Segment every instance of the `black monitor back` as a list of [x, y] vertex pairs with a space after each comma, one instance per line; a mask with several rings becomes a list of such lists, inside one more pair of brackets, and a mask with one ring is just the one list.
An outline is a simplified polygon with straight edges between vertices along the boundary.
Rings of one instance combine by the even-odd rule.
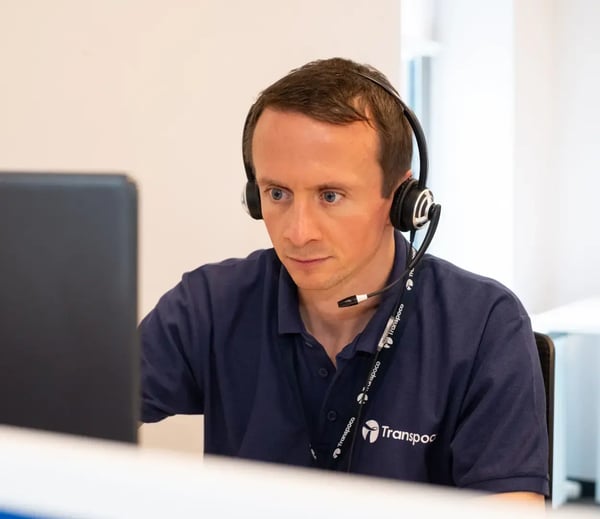
[[137, 442], [138, 393], [137, 292], [137, 189], [128, 176], [112, 174], [0, 173], [0, 424], [12, 425], [133, 443]]

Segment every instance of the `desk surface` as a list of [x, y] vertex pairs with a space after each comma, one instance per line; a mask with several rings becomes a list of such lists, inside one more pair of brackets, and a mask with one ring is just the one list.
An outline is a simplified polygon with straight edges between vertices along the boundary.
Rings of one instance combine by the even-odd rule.
[[561, 333], [584, 334], [600, 334], [600, 296], [581, 300], [549, 310], [549, 311], [537, 314], [531, 316], [532, 324], [534, 330], [544, 333]]

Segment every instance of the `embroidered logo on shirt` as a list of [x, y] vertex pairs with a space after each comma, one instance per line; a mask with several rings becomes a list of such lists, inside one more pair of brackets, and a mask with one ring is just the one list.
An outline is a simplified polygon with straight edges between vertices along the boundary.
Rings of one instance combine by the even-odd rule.
[[373, 443], [380, 437], [383, 439], [390, 439], [409, 442], [414, 446], [419, 443], [427, 444], [432, 442], [436, 439], [436, 434], [432, 434], [430, 435], [398, 430], [394, 429], [387, 425], [381, 425], [375, 420], [367, 420], [362, 428], [362, 433], [363, 439]]
[[363, 439], [367, 440], [371, 443], [374, 443], [377, 439], [379, 435], [379, 425], [377, 421], [373, 420], [369, 420], [363, 425], [362, 432]]

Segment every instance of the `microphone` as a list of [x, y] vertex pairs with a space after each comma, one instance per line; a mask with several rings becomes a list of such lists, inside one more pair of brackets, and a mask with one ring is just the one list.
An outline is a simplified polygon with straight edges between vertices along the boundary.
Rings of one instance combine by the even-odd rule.
[[364, 294], [358, 294], [347, 297], [338, 301], [337, 304], [339, 308], [354, 306], [372, 297], [383, 294], [395, 286], [405, 278], [417, 265], [424, 255], [432, 240], [436, 231], [439, 221], [441, 213], [441, 206], [438, 204], [432, 204], [429, 213], [429, 225], [422, 243], [419, 249], [402, 274], [395, 280], [379, 290]]

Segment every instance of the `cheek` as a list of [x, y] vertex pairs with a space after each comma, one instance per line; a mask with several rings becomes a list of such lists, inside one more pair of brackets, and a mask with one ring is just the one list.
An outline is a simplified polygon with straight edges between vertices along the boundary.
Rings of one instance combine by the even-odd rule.
[[352, 215], [345, 218], [339, 222], [339, 226], [346, 234], [355, 235], [364, 235], [366, 234], [377, 235], [385, 228], [391, 225], [389, 214], [389, 208], [384, 207], [371, 208]]
[[272, 242], [276, 242], [278, 237], [282, 235], [283, 229], [282, 222], [281, 218], [274, 217], [273, 215], [268, 212], [263, 212], [263, 221], [267, 231], [270, 237]]

